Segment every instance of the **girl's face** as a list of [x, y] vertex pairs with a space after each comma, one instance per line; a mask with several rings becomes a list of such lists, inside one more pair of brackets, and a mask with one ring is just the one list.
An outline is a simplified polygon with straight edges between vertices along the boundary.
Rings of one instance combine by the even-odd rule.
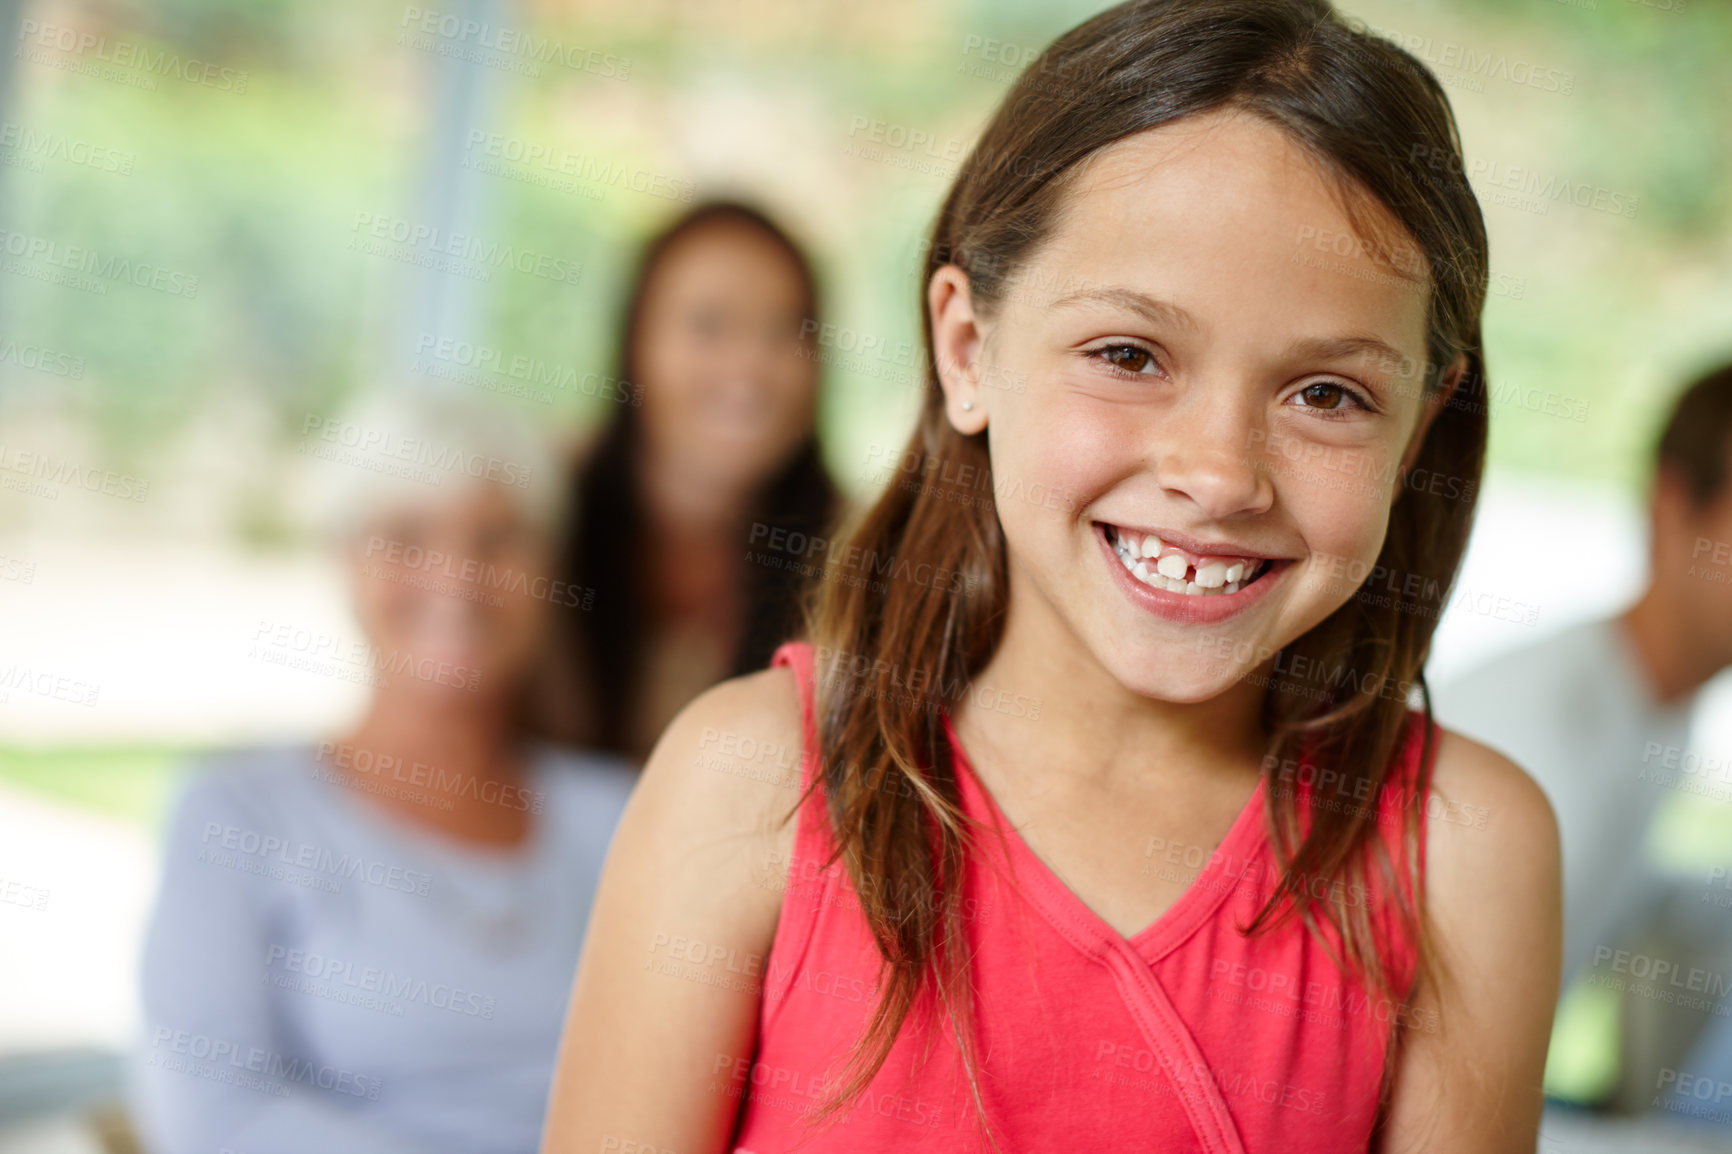
[[812, 428], [817, 372], [803, 328], [806, 300], [799, 270], [780, 247], [750, 227], [723, 222], [700, 228], [677, 241], [658, 264], [644, 300], [634, 357], [644, 390], [642, 416], [645, 436], [656, 458], [699, 470], [720, 489], [735, 490], [764, 482]]
[[549, 603], [565, 604], [569, 591], [552, 585], [545, 536], [526, 521], [513, 491], [492, 481], [480, 481], [453, 493], [431, 493], [427, 499], [393, 504], [376, 515], [351, 541], [351, 580], [357, 616], [383, 667], [379, 672], [391, 691], [447, 704], [481, 700], [496, 701], [518, 683], [535, 655]]
[[1048, 239], [1016, 275], [990, 318], [973, 313], [963, 273], [946, 268], [928, 291], [949, 419], [964, 434], [986, 429], [1012, 581], [1012, 614], [1051, 637], [1074, 636], [1119, 683], [1141, 694], [1186, 703], [1214, 697], [1341, 606], [1370, 571], [1381, 549], [1402, 466], [1436, 404], [1423, 400], [1427, 295], [1411, 242], [1381, 207], [1363, 199], [1351, 222], [1337, 186], [1281, 131], [1249, 115], [1212, 113], [1118, 141], [1077, 174]]

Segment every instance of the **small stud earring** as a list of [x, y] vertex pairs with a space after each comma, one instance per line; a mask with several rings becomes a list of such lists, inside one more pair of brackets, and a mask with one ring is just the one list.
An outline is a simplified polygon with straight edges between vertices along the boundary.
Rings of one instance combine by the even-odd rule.
[[972, 401], [965, 400], [961, 406], [964, 411], [972, 411], [974, 404]]

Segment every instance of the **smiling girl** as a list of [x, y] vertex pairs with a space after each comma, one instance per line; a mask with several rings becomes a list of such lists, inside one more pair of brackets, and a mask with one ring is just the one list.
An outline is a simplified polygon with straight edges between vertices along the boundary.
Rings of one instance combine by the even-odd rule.
[[[614, 841], [575, 988], [544, 1143], [549, 1152], [866, 1150], [1532, 1151], [1558, 966], [1558, 853], [1554, 820], [1538, 787], [1503, 757], [1433, 725], [1423, 698], [1422, 662], [1468, 534], [1487, 430], [1479, 318], [1488, 277], [1485, 235], [1441, 88], [1413, 58], [1306, 0], [1147, 0], [1110, 9], [1057, 40], [1011, 91], [957, 178], [932, 233], [922, 299], [932, 384], [900, 465], [917, 479], [888, 486], [851, 541], [886, 580], [826, 582], [807, 642], [784, 645], [770, 670], [721, 685], [692, 704], [663, 735]], [[777, 772], [777, 750], [802, 750], [798, 772]]]

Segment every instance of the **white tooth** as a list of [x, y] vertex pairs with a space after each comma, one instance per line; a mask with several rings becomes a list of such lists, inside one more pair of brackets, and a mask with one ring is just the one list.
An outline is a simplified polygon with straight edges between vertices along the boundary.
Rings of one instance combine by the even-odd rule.
[[1238, 582], [1229, 582], [1223, 587], [1223, 592], [1229, 594], [1235, 593], [1239, 590], [1240, 586]]
[[1224, 584], [1228, 570], [1226, 563], [1218, 561], [1210, 561], [1198, 568], [1196, 574], [1196, 583], [1202, 587], [1211, 589], [1218, 588]]
[[1183, 593], [1187, 584], [1187, 582], [1181, 578], [1165, 578], [1165, 586], [1170, 591], [1178, 593]]
[[1141, 547], [1141, 555], [1146, 558], [1157, 557], [1165, 546], [1158, 537], [1151, 534], [1144, 537]]
[[1150, 573], [1146, 564], [1142, 561], [1138, 561], [1130, 568], [1133, 575], [1139, 579], [1146, 582], [1150, 577]]
[[1172, 579], [1183, 578], [1189, 566], [1184, 557], [1178, 554], [1170, 554], [1160, 558], [1156, 566], [1157, 571], [1162, 575]]
[[1132, 569], [1138, 562], [1133, 557], [1128, 554], [1120, 554], [1120, 559], [1122, 563], [1127, 570]]
[[1203, 588], [1198, 582], [1187, 582], [1184, 592], [1188, 595], [1196, 595], [1200, 594]]
[[1225, 568], [1223, 576], [1226, 583], [1236, 583], [1244, 576], [1247, 566], [1245, 562], [1235, 562]]

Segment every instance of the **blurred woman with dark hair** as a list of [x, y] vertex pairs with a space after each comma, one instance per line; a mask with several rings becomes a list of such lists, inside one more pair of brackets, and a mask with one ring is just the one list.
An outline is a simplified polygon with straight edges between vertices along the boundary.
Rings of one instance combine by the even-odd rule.
[[574, 586], [594, 591], [594, 612], [562, 614], [553, 668], [539, 683], [538, 713], [547, 735], [574, 745], [621, 752], [641, 762], [668, 720], [696, 694], [725, 677], [764, 667], [776, 646], [798, 629], [799, 558], [789, 555], [784, 565], [749, 560], [774, 529], [822, 535], [837, 507], [837, 492], [821, 461], [815, 435], [817, 285], [808, 259], [784, 231], [759, 211], [735, 202], [712, 202], [695, 207], [652, 239], [643, 253], [628, 298], [617, 369], [631, 403], [621, 405], [575, 474], [558, 575]]

